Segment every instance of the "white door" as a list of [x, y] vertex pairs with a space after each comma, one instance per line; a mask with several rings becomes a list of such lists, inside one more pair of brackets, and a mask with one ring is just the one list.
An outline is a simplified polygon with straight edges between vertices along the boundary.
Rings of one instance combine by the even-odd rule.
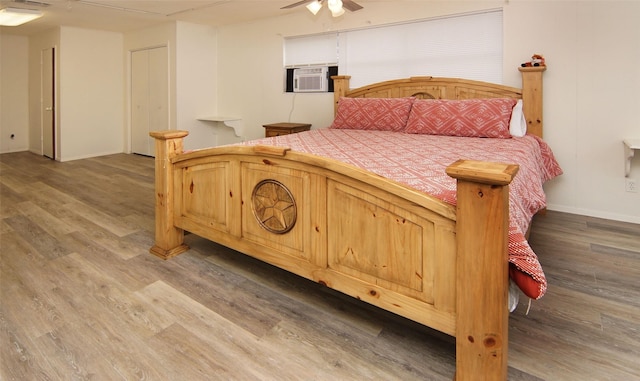
[[55, 160], [56, 156], [55, 147], [55, 106], [54, 63], [55, 55], [54, 48], [48, 48], [41, 51], [41, 130], [42, 152], [44, 156]]
[[131, 146], [132, 152], [150, 156], [154, 156], [154, 140], [149, 135], [150, 131], [168, 129], [169, 114], [168, 103], [169, 95], [168, 76], [168, 59], [166, 46], [132, 52], [131, 61]]

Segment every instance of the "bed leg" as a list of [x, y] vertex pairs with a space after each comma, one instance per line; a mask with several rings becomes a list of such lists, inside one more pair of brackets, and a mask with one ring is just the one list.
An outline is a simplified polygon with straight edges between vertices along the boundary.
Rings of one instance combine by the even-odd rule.
[[508, 280], [509, 184], [518, 170], [518, 166], [503, 164], [460, 160], [447, 168], [447, 173], [457, 179], [457, 277], [456, 296], [456, 381], [477, 380], [498, 380], [503, 381], [507, 379], [508, 341]]
[[151, 253], [163, 259], [168, 259], [190, 249], [184, 242], [184, 230], [175, 227], [173, 217], [174, 199], [173, 181], [174, 169], [170, 159], [183, 152], [183, 138], [188, 135], [187, 131], [170, 130], [150, 132], [150, 136], [155, 137], [155, 244], [150, 249]]

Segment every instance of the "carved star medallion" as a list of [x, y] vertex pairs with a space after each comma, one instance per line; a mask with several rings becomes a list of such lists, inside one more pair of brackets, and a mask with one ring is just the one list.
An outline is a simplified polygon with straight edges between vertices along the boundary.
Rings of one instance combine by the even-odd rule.
[[277, 181], [268, 179], [262, 181], [255, 186], [252, 196], [252, 205], [255, 218], [264, 229], [277, 234], [282, 234], [287, 232], [292, 229], [295, 224], [297, 217], [297, 209], [295, 201], [290, 191], [284, 185]]

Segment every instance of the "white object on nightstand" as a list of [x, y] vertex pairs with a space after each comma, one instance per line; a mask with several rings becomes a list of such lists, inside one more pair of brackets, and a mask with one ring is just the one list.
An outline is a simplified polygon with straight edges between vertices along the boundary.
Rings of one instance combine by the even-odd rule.
[[625, 160], [625, 177], [629, 177], [631, 170], [631, 161], [634, 156], [635, 150], [640, 150], [640, 139], [624, 139], [623, 141], [625, 150], [624, 154]]

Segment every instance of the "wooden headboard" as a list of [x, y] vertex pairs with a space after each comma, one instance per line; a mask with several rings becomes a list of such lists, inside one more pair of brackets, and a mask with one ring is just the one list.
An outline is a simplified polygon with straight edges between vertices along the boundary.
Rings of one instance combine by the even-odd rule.
[[528, 133], [541, 137], [543, 129], [542, 109], [542, 73], [546, 70], [546, 66], [540, 67], [519, 67], [522, 77], [522, 89], [485, 82], [454, 78], [443, 78], [424, 76], [386, 81], [373, 84], [350, 90], [349, 83], [351, 76], [345, 75], [333, 76], [334, 86], [334, 115], [337, 110], [338, 101], [343, 97], [362, 97], [381, 98], [414, 97], [422, 99], [461, 99], [484, 98], [512, 98], [523, 99], [523, 110], [528, 124], [527, 129]]

